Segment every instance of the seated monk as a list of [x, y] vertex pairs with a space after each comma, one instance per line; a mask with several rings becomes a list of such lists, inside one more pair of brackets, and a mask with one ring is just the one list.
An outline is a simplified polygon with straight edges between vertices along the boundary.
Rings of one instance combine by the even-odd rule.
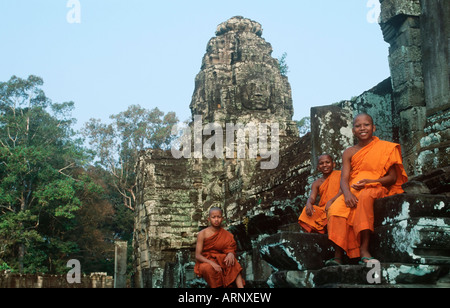
[[227, 288], [235, 285], [237, 288], [243, 288], [245, 283], [241, 275], [242, 269], [241, 265], [236, 261], [236, 243], [231, 233], [222, 228], [223, 214], [221, 208], [212, 208], [209, 213], [208, 219], [210, 226], [200, 232], [198, 235], [196, 250], [196, 263], [193, 271], [200, 277], [204, 278], [211, 288]]
[[355, 117], [353, 124], [353, 134], [359, 140], [356, 145], [345, 150], [343, 154], [343, 160], [341, 180], [341, 189], [343, 194], [332, 204], [328, 211], [328, 232], [329, 238], [336, 246], [335, 261], [341, 261], [345, 250], [349, 258], [360, 258], [360, 263], [364, 264], [373, 259], [369, 251], [370, 236], [374, 229], [374, 220], [373, 205], [375, 199], [386, 197], [404, 192], [401, 187], [408, 179], [403, 166], [400, 145], [382, 140], [372, 135], [376, 129], [372, 117], [367, 114], [361, 114]]
[[[315, 232], [322, 234], [326, 233], [327, 216], [326, 213], [325, 208], [333, 203], [340, 194], [340, 185], [341, 171], [334, 170], [335, 164], [332, 157], [328, 154], [324, 154], [319, 157], [318, 164], [318, 169], [323, 175], [313, 183], [311, 188], [311, 192], [306, 205], [301, 214], [298, 220], [303, 229], [310, 233]], [[319, 205], [314, 205], [318, 196], [320, 197]]]

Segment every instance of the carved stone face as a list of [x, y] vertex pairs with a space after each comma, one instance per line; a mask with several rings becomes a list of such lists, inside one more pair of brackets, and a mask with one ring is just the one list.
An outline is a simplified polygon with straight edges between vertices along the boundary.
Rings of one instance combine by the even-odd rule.
[[202, 62], [201, 72], [197, 75], [195, 88], [190, 107], [193, 115], [202, 114], [207, 121], [235, 120], [260, 119], [265, 121], [275, 115], [279, 121], [292, 119], [292, 101], [289, 83], [280, 73], [279, 62], [272, 57], [272, 46], [261, 37], [261, 26], [257, 23], [240, 17], [236, 17], [218, 26], [217, 36], [209, 41], [206, 52]]
[[263, 84], [260, 80], [252, 80], [247, 84], [238, 86], [237, 91], [237, 95], [244, 108], [251, 110], [266, 110], [269, 108], [270, 92], [267, 84]]
[[266, 110], [270, 108], [272, 83], [267, 77], [270, 73], [268, 68], [255, 68], [249, 66], [241, 72], [237, 74], [236, 79], [237, 83], [236, 90], [236, 98], [241, 104], [243, 108], [250, 110]]

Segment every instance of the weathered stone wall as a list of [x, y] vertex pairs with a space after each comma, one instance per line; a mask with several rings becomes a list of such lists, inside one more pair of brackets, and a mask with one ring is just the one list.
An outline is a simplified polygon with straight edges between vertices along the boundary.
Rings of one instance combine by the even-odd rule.
[[430, 116], [449, 109], [448, 104], [450, 100], [450, 81], [449, 83], [450, 69], [449, 41], [450, 39], [450, 5], [449, 1], [441, 0], [436, 1], [430, 0], [421, 0], [420, 30], [423, 34], [421, 38], [422, 46], [422, 62], [425, 93], [425, 99], [427, 107], [427, 115]]
[[421, 16], [422, 48], [423, 77], [424, 81], [425, 95], [427, 118], [423, 136], [420, 141], [420, 152], [416, 164], [416, 172], [420, 174], [428, 170], [437, 168], [449, 165], [450, 141], [450, 43], [450, 7], [450, 1], [440, 0], [436, 1], [422, 0], [421, 5], [422, 12]]
[[388, 61], [390, 66], [391, 77], [357, 97], [349, 101], [343, 101], [329, 106], [315, 107], [311, 109], [311, 121], [313, 140], [313, 161], [315, 167], [318, 153], [329, 152], [339, 158], [346, 147], [353, 144], [353, 137], [351, 131], [351, 122], [353, 117], [360, 112], [367, 112], [373, 116], [377, 130], [375, 134], [383, 139], [401, 144], [406, 171], [411, 176], [417, 176], [425, 171], [447, 166], [450, 149], [450, 120], [449, 81], [450, 16], [444, 13], [450, 10], [449, 1], [409, 0], [382, 0], [380, 24], [386, 42], [390, 44]]
[[81, 276], [80, 283], [74, 283], [72, 284], [68, 283], [66, 275], [40, 275], [20, 274], [4, 272], [0, 272], [0, 288], [73, 288], [113, 288], [113, 277], [107, 275], [102, 273], [94, 273], [88, 276], [86, 275]]
[[[134, 252], [136, 269], [135, 284], [141, 286], [148, 284], [155, 286], [161, 286], [165, 263], [175, 259], [176, 249], [192, 249], [193, 237], [199, 229], [199, 222], [202, 216], [201, 206], [202, 190], [202, 166], [198, 161], [185, 159], [179, 160], [174, 159], [170, 152], [148, 150], [141, 155], [138, 170], [139, 204], [136, 210], [134, 238]], [[142, 277], [143, 269], [155, 269], [147, 273], [152, 277]]]
[[388, 78], [371, 89], [354, 98], [331, 105], [311, 108], [312, 156], [314, 169], [316, 168], [318, 156], [323, 153], [328, 153], [335, 158], [338, 170], [342, 163], [342, 152], [348, 147], [354, 145], [355, 140], [352, 133], [353, 119], [357, 114], [364, 112], [369, 114], [373, 117], [376, 127], [375, 135], [384, 140], [388, 140], [394, 142], [399, 142], [398, 132], [399, 128], [398, 118], [393, 107], [391, 79]]
[[399, 140], [402, 145], [404, 161], [408, 174], [415, 175], [421, 174], [425, 170], [433, 169], [448, 165], [450, 117], [449, 112], [450, 105], [449, 98], [449, 62], [450, 16], [444, 12], [449, 12], [450, 6], [449, 1], [411, 0], [381, 0], [381, 27], [385, 41], [390, 44], [389, 59], [393, 89], [394, 113], [399, 115]]

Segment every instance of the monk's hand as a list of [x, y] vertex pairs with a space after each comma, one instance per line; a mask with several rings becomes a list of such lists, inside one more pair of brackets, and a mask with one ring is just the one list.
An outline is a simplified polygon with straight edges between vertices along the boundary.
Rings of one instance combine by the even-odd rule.
[[372, 183], [375, 181], [367, 179], [363, 179], [356, 183], [351, 186], [354, 189], [359, 191], [360, 190], [364, 189], [366, 184]]
[[211, 263], [211, 265], [214, 269], [215, 270], [218, 272], [221, 272], [222, 270], [221, 266], [216, 263]]
[[308, 203], [306, 206], [305, 210], [307, 215], [307, 216], [311, 217], [314, 214], [315, 210], [312, 204]]
[[348, 208], [355, 208], [357, 206], [358, 200], [356, 196], [351, 193], [344, 195], [345, 199], [345, 203]]
[[229, 267], [234, 266], [235, 261], [235, 257], [233, 253], [228, 253], [228, 254], [225, 258], [224, 260], [225, 264]]

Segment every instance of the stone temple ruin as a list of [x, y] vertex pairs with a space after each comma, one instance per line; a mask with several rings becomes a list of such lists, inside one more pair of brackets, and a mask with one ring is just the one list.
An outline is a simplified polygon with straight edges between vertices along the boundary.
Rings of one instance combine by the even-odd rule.
[[404, 161], [410, 180], [404, 187], [406, 193], [377, 201], [375, 205], [375, 232], [371, 241], [373, 256], [382, 261], [381, 285], [418, 285], [438, 286], [449, 283], [450, 248], [449, 167], [448, 158], [450, 150], [449, 54], [450, 21], [448, 1], [424, 0], [383, 0], [380, 24], [385, 40], [390, 44], [389, 57], [391, 76], [352, 100], [311, 109], [311, 132], [301, 138], [293, 121], [293, 104], [288, 79], [280, 73], [278, 61], [271, 56], [272, 46], [262, 38], [262, 28], [259, 23], [242, 17], [234, 17], [218, 26], [215, 36], [209, 41], [200, 71], [195, 80], [195, 88], [190, 107], [193, 115], [201, 115], [204, 123], [242, 123], [279, 123], [279, 163], [275, 169], [264, 170], [260, 168], [265, 159], [260, 154], [255, 158], [238, 156], [208, 159], [201, 157], [175, 159], [170, 151], [150, 150], [142, 153], [138, 166], [139, 187], [133, 248], [135, 270], [133, 281], [135, 287], [205, 287], [205, 282], [195, 277], [193, 270], [196, 235], [206, 224], [205, 212], [212, 206], [219, 206], [224, 209], [227, 227], [234, 235], [238, 245], [239, 260], [244, 269], [244, 276], [248, 287], [311, 287], [369, 284], [365, 276], [369, 269], [355, 265], [324, 268], [322, 263], [333, 255], [326, 235], [303, 233], [296, 222], [309, 194], [310, 185], [316, 177], [316, 157], [323, 152], [329, 152], [339, 159], [345, 148], [353, 144], [351, 129], [353, 116], [363, 111], [372, 114], [378, 128], [376, 135], [382, 139], [398, 142], [402, 145]]

